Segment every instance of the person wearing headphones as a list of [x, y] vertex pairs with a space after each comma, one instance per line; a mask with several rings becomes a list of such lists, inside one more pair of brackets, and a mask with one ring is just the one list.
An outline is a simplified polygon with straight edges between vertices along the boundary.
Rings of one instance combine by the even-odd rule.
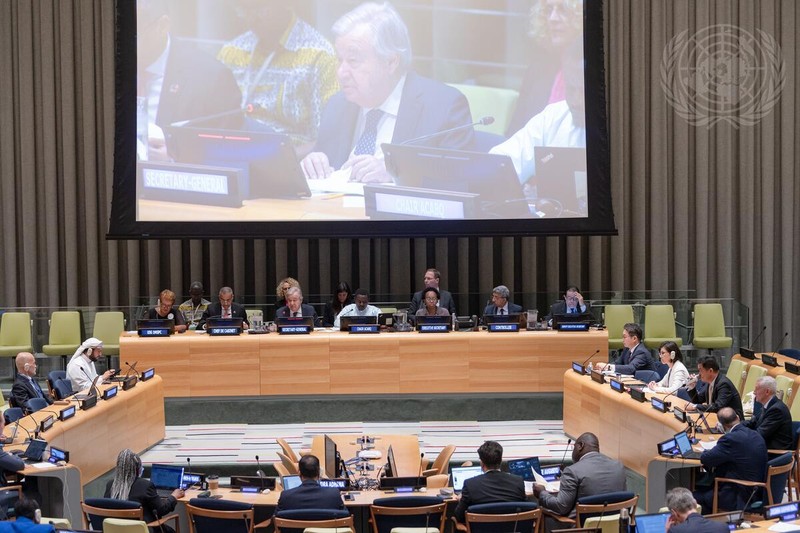
[[661, 362], [668, 365], [669, 369], [665, 376], [658, 382], [652, 381], [647, 385], [650, 390], [654, 392], [665, 393], [672, 393], [684, 386], [688, 382], [689, 376], [688, 370], [682, 361], [682, 355], [680, 349], [674, 341], [665, 341], [660, 345], [659, 354]]
[[[67, 366], [67, 377], [72, 384], [73, 390], [82, 390], [87, 389], [91, 386], [94, 379], [98, 374], [94, 364], [102, 357], [103, 342], [98, 339], [93, 337], [86, 340], [74, 353]], [[115, 370], [109, 368], [102, 376], [101, 381], [106, 382], [115, 374]]]
[[27, 401], [33, 398], [43, 398], [48, 404], [52, 404], [53, 400], [49, 393], [45, 393], [35, 378], [37, 371], [37, 365], [34, 355], [28, 352], [22, 352], [16, 355], [15, 363], [17, 370], [17, 375], [14, 383], [12, 387], [9, 402], [12, 406], [23, 407]]
[[0, 533], [8, 532], [15, 533], [51, 533], [55, 531], [55, 527], [51, 524], [41, 524], [42, 517], [39, 505], [35, 499], [29, 498], [22, 496], [14, 503], [14, 508], [16, 520], [12, 522], [8, 521], [0, 522]]

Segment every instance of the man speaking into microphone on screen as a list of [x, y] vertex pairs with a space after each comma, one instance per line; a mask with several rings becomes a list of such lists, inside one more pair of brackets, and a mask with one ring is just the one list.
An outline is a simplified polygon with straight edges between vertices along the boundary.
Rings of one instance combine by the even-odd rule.
[[316, 146], [300, 163], [307, 179], [327, 179], [336, 168], [350, 172], [350, 181], [366, 183], [391, 182], [392, 178], [386, 169], [381, 148], [381, 143], [400, 143], [417, 140], [424, 146], [469, 150], [473, 148], [474, 133], [469, 105], [461, 92], [440, 82], [420, 76], [411, 70], [412, 52], [407, 26], [388, 2], [380, 3], [366, 2], [344, 15], [332, 27], [339, 64], [337, 74], [341, 90], [330, 99], [323, 113]]

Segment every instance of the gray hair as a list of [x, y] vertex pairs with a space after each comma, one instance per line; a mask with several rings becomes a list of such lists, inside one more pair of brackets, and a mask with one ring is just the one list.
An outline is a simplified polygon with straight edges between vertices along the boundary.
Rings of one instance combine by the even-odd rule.
[[396, 55], [399, 59], [401, 70], [405, 71], [409, 68], [412, 58], [411, 43], [407, 27], [398, 13], [388, 1], [381, 4], [373, 2], [365, 2], [339, 18], [332, 26], [332, 31], [337, 38], [350, 33], [357, 27], [363, 25], [368, 27], [372, 34], [372, 43], [376, 53], [380, 57], [388, 59]]
[[777, 383], [775, 378], [771, 376], [763, 376], [758, 378], [756, 382], [756, 386], [763, 389], [767, 390], [771, 395], [775, 395], [777, 388]]
[[510, 293], [509, 289], [504, 285], [499, 285], [493, 289], [492, 294], [496, 294], [497, 296], [502, 298], [509, 299]]
[[684, 513], [696, 509], [697, 504], [691, 492], [687, 488], [681, 487], [677, 487], [667, 492], [666, 497], [666, 505], [669, 510], [679, 513]]
[[233, 294], [233, 292], [232, 288], [225, 286], [227, 287], [222, 287], [219, 291], [218, 295], [226, 295]]
[[303, 297], [302, 290], [298, 287], [291, 287], [285, 291], [285, 295], [287, 300], [288, 300], [289, 296], [295, 295], [295, 294], [299, 296], [302, 302]]

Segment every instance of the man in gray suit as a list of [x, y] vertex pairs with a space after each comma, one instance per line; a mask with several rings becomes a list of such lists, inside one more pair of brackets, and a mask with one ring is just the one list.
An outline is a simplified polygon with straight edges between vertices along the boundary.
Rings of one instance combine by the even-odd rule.
[[[576, 439], [572, 454], [573, 464], [564, 469], [560, 483], [560, 491], [556, 494], [547, 493], [542, 485], [534, 484], [534, 494], [539, 500], [540, 506], [554, 515], [574, 517], [577, 500], [581, 497], [626, 490], [626, 481], [624, 468], [622, 464], [600, 453], [598, 439], [594, 434], [586, 432]], [[552, 517], [547, 517], [545, 523], [545, 531], [567, 527]]]

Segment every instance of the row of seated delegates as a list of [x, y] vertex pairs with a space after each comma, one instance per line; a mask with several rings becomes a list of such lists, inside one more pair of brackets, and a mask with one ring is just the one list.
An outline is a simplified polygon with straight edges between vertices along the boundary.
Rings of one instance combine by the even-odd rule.
[[50, 524], [41, 524], [42, 517], [40, 507], [38, 503], [35, 499], [22, 496], [14, 503], [14, 513], [15, 519], [13, 522], [9, 521], [0, 522], [0, 533], [52, 533], [56, 531], [54, 525]]
[[381, 143], [400, 143], [461, 126], [466, 127], [425, 140], [426, 146], [470, 150], [474, 144], [474, 133], [469, 105], [462, 92], [441, 82], [424, 77], [411, 70], [412, 49], [407, 26], [395, 9], [387, 2], [382, 3], [364, 2], [338, 19], [333, 25], [334, 47], [339, 60], [337, 75], [341, 90], [331, 97], [322, 115], [317, 141], [311, 152], [300, 163], [307, 179], [325, 179], [336, 169], [350, 172], [349, 181], [364, 182], [391, 182], [392, 178], [386, 169]]
[[[77, 391], [88, 389], [91, 385], [93, 381], [98, 375], [95, 364], [103, 356], [103, 342], [96, 338], [92, 337], [83, 342], [76, 350], [68, 363], [66, 368], [67, 376], [72, 385], [73, 391]], [[115, 372], [112, 368], [102, 374], [101, 379], [104, 383], [110, 380]]]
[[303, 303], [303, 297], [302, 290], [298, 287], [292, 287], [286, 290], [286, 305], [276, 310], [276, 318], [295, 317], [313, 317], [314, 327], [321, 327], [321, 321], [316, 312], [313, 306]]
[[288, 510], [307, 509], [323, 509], [346, 510], [340, 492], [337, 488], [329, 487], [321, 487], [319, 483], [320, 473], [320, 463], [317, 457], [309, 454], [301, 457], [298, 464], [301, 481], [301, 485], [281, 492], [275, 509], [275, 513]]
[[[593, 433], [585, 432], [576, 439], [572, 452], [573, 464], [564, 468], [560, 481], [559, 492], [555, 494], [548, 493], [541, 484], [534, 484], [534, 495], [543, 509], [558, 516], [575, 518], [575, 508], [579, 499], [584, 497], [613, 492], [625, 491], [627, 487], [624, 466], [619, 462], [601, 453], [599, 440]], [[544, 525], [546, 532], [566, 527], [551, 516], [546, 516]]]
[[324, 327], [331, 327], [335, 325], [335, 321], [340, 312], [347, 306], [351, 304], [353, 299], [353, 293], [349, 284], [343, 281], [336, 286], [333, 292], [333, 296], [331, 300], [325, 304], [322, 321]]
[[245, 308], [241, 305], [233, 301], [234, 299], [234, 293], [231, 287], [223, 287], [219, 290], [218, 297], [218, 301], [209, 304], [203, 314], [198, 324], [198, 329], [205, 329], [206, 321], [210, 318], [241, 318], [243, 321], [243, 329], [249, 329], [249, 323]]
[[[142, 477], [144, 470], [140, 457], [130, 449], [124, 449], [118, 455], [113, 479], [108, 481], [105, 490], [104, 497], [138, 502], [142, 505], [144, 521], [149, 523], [167, 515], [175, 509], [178, 500], [186, 494], [182, 488], [175, 489], [170, 495], [163, 497], [158, 494], [155, 485], [148, 479]], [[159, 529], [164, 533], [174, 533], [173, 529], [167, 525], [162, 525]]]
[[45, 393], [36, 379], [37, 369], [37, 364], [34, 355], [28, 352], [21, 352], [16, 355], [15, 363], [17, 370], [17, 375], [14, 381], [9, 399], [9, 405], [13, 407], [23, 407], [27, 401], [33, 398], [41, 398], [47, 401], [48, 405], [54, 402], [49, 393]]
[[486, 307], [484, 310], [483, 315], [502, 315], [517, 314], [522, 312], [522, 308], [521, 306], [510, 301], [510, 290], [504, 285], [499, 285], [492, 290], [491, 302]]
[[188, 329], [192, 330], [196, 329], [204, 313], [211, 302], [203, 298], [204, 290], [202, 283], [198, 281], [195, 281], [190, 284], [189, 291], [190, 298], [179, 305], [178, 310], [183, 316]]
[[423, 292], [428, 288], [435, 288], [437, 291], [438, 303], [437, 305], [447, 310], [447, 314], [451, 315], [456, 313], [456, 305], [450, 292], [440, 287], [441, 274], [436, 268], [430, 268], [425, 271], [423, 279], [424, 289], [419, 291], [414, 294], [408, 309], [408, 314], [412, 316], [416, 315], [418, 310], [423, 306]]
[[168, 289], [165, 289], [160, 292], [158, 300], [157, 306], [148, 310], [146, 317], [148, 319], [167, 319], [174, 320], [175, 332], [181, 333], [189, 329], [184, 315], [175, 305], [176, 296], [174, 292]]
[[380, 309], [377, 307], [369, 304], [369, 295], [367, 290], [362, 288], [358, 288], [355, 293], [354, 302], [345, 306], [336, 317], [334, 321], [334, 327], [339, 329], [341, 317], [354, 316], [368, 316], [377, 317], [380, 313]]
[[697, 512], [697, 502], [689, 489], [682, 487], [676, 487], [666, 493], [666, 505], [671, 515], [667, 518], [666, 533], [728, 533], [728, 524], [708, 519]]

